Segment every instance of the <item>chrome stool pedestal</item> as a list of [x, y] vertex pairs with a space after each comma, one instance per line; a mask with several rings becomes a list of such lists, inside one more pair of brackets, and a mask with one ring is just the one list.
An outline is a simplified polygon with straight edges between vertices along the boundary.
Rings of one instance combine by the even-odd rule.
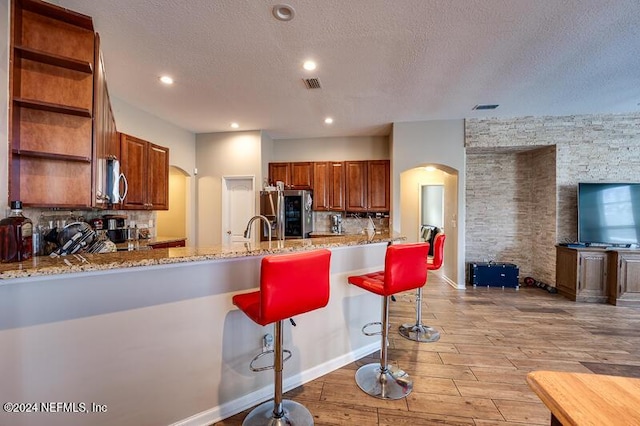
[[366, 393], [377, 398], [394, 400], [403, 398], [410, 394], [413, 388], [413, 382], [407, 373], [402, 370], [387, 364], [387, 351], [388, 327], [389, 305], [389, 296], [385, 296], [382, 301], [381, 342], [380, 363], [372, 363], [364, 365], [358, 369], [355, 376], [355, 380], [360, 389]]
[[422, 307], [421, 303], [422, 295], [422, 286], [416, 290], [416, 320], [415, 324], [409, 323], [405, 323], [399, 327], [399, 334], [403, 337], [410, 340], [418, 342], [434, 342], [439, 340], [440, 336], [440, 332], [435, 329], [435, 328], [428, 326], [422, 324]]
[[313, 418], [310, 412], [303, 405], [291, 400], [283, 399], [282, 384], [282, 377], [283, 365], [285, 360], [283, 356], [284, 352], [283, 348], [282, 325], [283, 321], [281, 320], [274, 323], [274, 370], [275, 386], [274, 399], [267, 401], [256, 407], [246, 416], [242, 424], [244, 426], [310, 426], [314, 424]]

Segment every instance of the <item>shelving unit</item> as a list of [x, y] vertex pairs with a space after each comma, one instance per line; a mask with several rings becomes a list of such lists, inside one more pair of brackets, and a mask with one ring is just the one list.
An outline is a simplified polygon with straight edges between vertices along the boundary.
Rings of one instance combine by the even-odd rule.
[[76, 59], [48, 53], [37, 49], [33, 49], [25, 46], [17, 45], [14, 46], [15, 54], [17, 57], [60, 67], [89, 74], [93, 74], [93, 67], [92, 63], [85, 61], [81, 61]]
[[39, 0], [12, 0], [12, 21], [10, 70], [9, 139], [10, 143], [9, 200], [22, 200], [24, 206], [72, 208], [92, 207], [93, 112], [95, 34], [91, 18]]

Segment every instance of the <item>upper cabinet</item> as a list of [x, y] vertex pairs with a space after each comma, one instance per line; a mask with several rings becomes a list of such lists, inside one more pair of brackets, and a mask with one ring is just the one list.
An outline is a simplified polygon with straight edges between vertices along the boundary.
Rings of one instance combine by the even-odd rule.
[[94, 75], [94, 86], [95, 90], [94, 101], [94, 124], [93, 139], [94, 149], [93, 153], [94, 193], [93, 199], [95, 207], [110, 207], [107, 184], [107, 176], [108, 160], [120, 160], [120, 143], [110, 102], [103, 59], [100, 48], [100, 38], [96, 33], [95, 63], [96, 67]]
[[122, 204], [122, 209], [137, 210], [168, 210], [169, 154], [169, 149], [126, 134], [121, 134], [121, 168], [127, 180], [127, 193]]
[[34, 0], [13, 0], [12, 5], [12, 28], [10, 48], [9, 87], [9, 200], [21, 200], [25, 206], [68, 208], [87, 208], [92, 206], [92, 184], [93, 162], [92, 138], [93, 124], [93, 85], [95, 37], [91, 18], [50, 4]]
[[313, 210], [322, 211], [345, 211], [345, 183], [344, 162], [314, 162], [313, 181]]
[[313, 184], [313, 162], [289, 162], [287, 163], [269, 163], [269, 182], [274, 185], [275, 185], [277, 181], [283, 181], [286, 189], [311, 189]]
[[346, 201], [345, 210], [351, 212], [388, 212], [390, 209], [390, 160], [374, 160], [372, 161], [345, 161], [345, 174], [346, 188], [345, 195]]
[[367, 204], [367, 210], [373, 212], [388, 212], [390, 209], [390, 160], [377, 160], [375, 161], [367, 161], [367, 193], [368, 197]]
[[390, 160], [371, 160], [369, 161], [353, 161], [295, 162], [269, 163], [269, 182], [274, 185], [278, 181], [283, 181], [286, 189], [313, 189], [313, 210], [320, 211], [334, 211], [384, 213], [390, 212]]

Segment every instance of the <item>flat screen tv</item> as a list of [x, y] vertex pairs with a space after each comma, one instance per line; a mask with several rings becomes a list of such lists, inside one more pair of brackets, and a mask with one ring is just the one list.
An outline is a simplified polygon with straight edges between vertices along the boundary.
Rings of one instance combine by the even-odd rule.
[[640, 244], [640, 183], [578, 183], [578, 238], [580, 243], [589, 244], [605, 244], [615, 246], [624, 246]]

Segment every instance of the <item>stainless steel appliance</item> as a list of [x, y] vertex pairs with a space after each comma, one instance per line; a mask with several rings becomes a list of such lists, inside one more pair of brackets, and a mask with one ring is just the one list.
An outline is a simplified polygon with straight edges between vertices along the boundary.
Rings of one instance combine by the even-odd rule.
[[103, 217], [107, 224], [107, 235], [110, 240], [115, 243], [122, 243], [130, 239], [129, 230], [126, 225], [127, 217], [122, 215], [105, 215]]
[[[123, 201], [127, 194], [128, 190], [128, 185], [127, 180], [124, 174], [120, 172], [120, 162], [114, 157], [107, 159], [107, 194], [106, 194], [109, 204], [117, 204]], [[124, 188], [121, 190], [121, 185]]]
[[[272, 229], [272, 239], [278, 239], [284, 233], [284, 238], [307, 238], [313, 230], [312, 207], [312, 192], [307, 190], [287, 190], [283, 191], [262, 191], [260, 194], [260, 214], [267, 217], [271, 223]], [[268, 233], [264, 226], [261, 233], [261, 241], [265, 241], [268, 237]]]

